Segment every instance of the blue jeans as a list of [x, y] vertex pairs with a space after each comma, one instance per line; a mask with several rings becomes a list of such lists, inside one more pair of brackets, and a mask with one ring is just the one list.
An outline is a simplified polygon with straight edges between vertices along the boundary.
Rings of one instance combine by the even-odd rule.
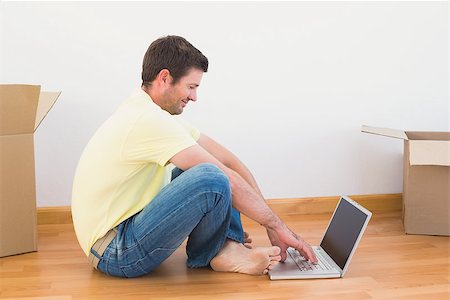
[[97, 269], [110, 276], [127, 277], [137, 277], [150, 273], [166, 259], [188, 238], [186, 249], [188, 268], [208, 267], [210, 262], [222, 248], [227, 238], [243, 243], [244, 235], [239, 212], [232, 207], [232, 199], [229, 181], [226, 175], [217, 167], [211, 164], [201, 164], [184, 172], [179, 169], [174, 169], [172, 173], [172, 181], [140, 212], [121, 223], [117, 228], [117, 235], [108, 246], [101, 258], [94, 250], [90, 251], [100, 259]]

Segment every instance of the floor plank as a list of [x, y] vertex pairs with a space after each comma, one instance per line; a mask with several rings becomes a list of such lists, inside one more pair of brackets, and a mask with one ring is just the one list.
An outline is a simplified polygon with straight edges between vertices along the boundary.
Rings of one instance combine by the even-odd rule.
[[[153, 273], [143, 277], [134, 279], [123, 279], [108, 277], [92, 269], [88, 264], [76, 240], [72, 225], [64, 224], [39, 225], [39, 252], [8, 257], [0, 259], [0, 298], [65, 300], [70, 299], [213, 299], [298, 299], [393, 299], [450, 299], [450, 258], [450, 241], [448, 237], [404, 235], [399, 211], [375, 213], [370, 223], [345, 277], [340, 279], [294, 280], [270, 281], [267, 276], [254, 276], [226, 273], [216, 273], [209, 269], [189, 269], [185, 267], [184, 245], [179, 249]], [[293, 229], [313, 244], [318, 244], [331, 214], [318, 215], [289, 215], [282, 217]], [[270, 245], [262, 227], [244, 218], [243, 223], [252, 236], [255, 245], [262, 246]]]

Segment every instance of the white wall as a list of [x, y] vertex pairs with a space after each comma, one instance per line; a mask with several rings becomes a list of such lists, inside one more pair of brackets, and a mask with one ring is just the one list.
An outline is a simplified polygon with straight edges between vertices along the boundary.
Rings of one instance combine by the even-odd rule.
[[365, 124], [412, 130], [449, 131], [448, 75], [448, 4], [444, 2], [395, 2], [235, 3], [86, 3], [31, 3], [1, 2], [0, 82], [41, 84], [44, 90], [63, 90], [61, 97], [35, 134], [38, 206], [70, 205], [72, 179], [81, 151], [95, 130], [140, 83], [141, 60], [150, 42], [163, 35], [174, 34], [185, 36], [210, 59], [210, 71], [204, 76], [197, 103], [191, 103], [185, 111], [185, 118], [235, 152], [252, 170], [267, 198], [319, 196], [347, 194], [397, 193], [402, 191], [402, 141], [360, 133], [360, 125]]

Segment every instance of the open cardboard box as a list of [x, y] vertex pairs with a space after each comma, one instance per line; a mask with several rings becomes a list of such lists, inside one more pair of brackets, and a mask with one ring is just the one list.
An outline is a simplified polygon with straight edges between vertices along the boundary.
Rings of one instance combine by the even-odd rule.
[[32, 85], [12, 85], [0, 85], [0, 257], [29, 252], [37, 251], [36, 212], [35, 164], [34, 157], [34, 133], [59, 96], [61, 92], [40, 92], [40, 86]]
[[450, 236], [450, 132], [426, 132], [406, 131], [384, 128], [371, 127], [363, 125], [362, 132], [395, 138], [404, 139], [404, 167], [403, 190], [403, 220], [406, 233], [411, 234], [444, 235]]

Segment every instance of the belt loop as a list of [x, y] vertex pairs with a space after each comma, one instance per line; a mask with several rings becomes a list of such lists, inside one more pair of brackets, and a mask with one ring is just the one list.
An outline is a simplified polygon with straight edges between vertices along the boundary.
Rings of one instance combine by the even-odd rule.
[[[97, 240], [94, 244], [91, 249], [95, 251], [99, 256], [103, 255], [107, 247], [117, 235], [117, 230], [118, 229], [114, 228], [110, 230], [103, 236], [103, 237]], [[88, 257], [88, 261], [96, 270], [100, 259], [91, 252], [90, 252]]]

